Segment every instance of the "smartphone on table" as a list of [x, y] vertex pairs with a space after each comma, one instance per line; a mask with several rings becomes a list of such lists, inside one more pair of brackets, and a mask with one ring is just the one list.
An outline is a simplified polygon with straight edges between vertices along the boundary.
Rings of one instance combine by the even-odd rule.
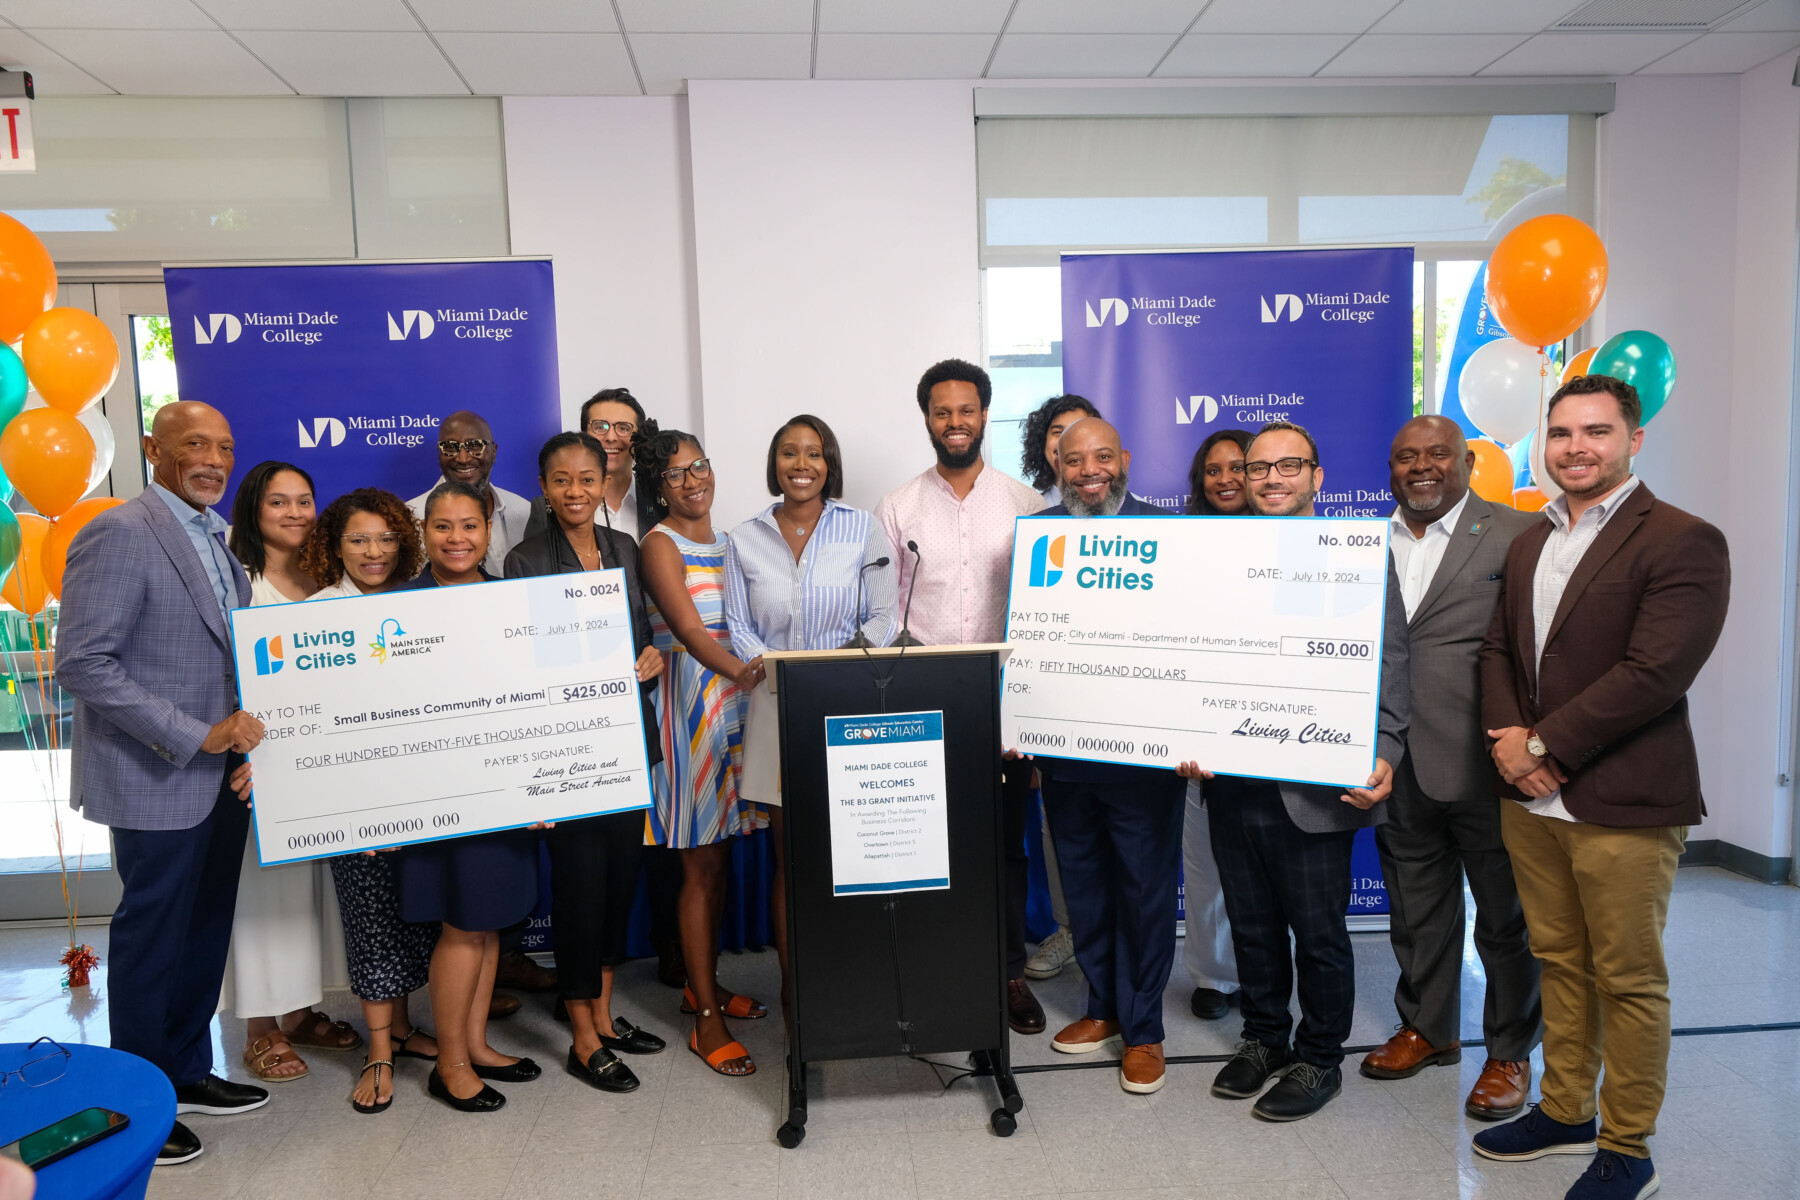
[[129, 1125], [129, 1118], [124, 1114], [100, 1107], [91, 1107], [0, 1147], [0, 1155], [21, 1162], [30, 1169], [37, 1170], [121, 1131]]

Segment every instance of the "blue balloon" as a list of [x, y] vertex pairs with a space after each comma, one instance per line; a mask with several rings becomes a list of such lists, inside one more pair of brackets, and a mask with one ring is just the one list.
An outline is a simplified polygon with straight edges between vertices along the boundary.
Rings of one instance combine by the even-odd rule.
[[1506, 450], [1515, 471], [1515, 490], [1532, 486], [1530, 460], [1530, 450], [1536, 431], [1534, 430]]
[[0, 503], [0, 584], [4, 584], [19, 555], [22, 543], [22, 536], [20, 527], [16, 517], [8, 506]]
[[29, 384], [25, 367], [17, 353], [8, 346], [0, 343], [0, 430], [23, 410], [26, 401]]

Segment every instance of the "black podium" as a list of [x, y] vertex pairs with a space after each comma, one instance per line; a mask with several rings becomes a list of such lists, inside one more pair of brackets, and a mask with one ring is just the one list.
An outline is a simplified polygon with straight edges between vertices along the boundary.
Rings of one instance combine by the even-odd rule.
[[[1011, 1073], [1006, 999], [999, 705], [1004, 644], [768, 653], [779, 715], [791, 983], [787, 1119], [776, 1136], [789, 1149], [803, 1139], [807, 1114], [806, 1063], [826, 1060], [968, 1052], [975, 1074], [994, 1078], [1002, 1103], [989, 1120], [996, 1134], [1008, 1136], [1023, 1105]], [[943, 712], [950, 885], [948, 889], [865, 895], [834, 895], [826, 758], [826, 717], [933, 711]]]

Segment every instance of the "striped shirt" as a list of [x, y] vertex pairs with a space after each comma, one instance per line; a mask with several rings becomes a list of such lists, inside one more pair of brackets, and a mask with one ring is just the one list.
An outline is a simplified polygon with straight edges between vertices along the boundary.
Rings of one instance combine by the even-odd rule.
[[[1533, 607], [1536, 670], [1539, 678], [1546, 639], [1572, 575], [1610, 517], [1635, 490], [1639, 480], [1633, 475], [1606, 497], [1587, 508], [1571, 527], [1567, 495], [1560, 495], [1542, 510], [1554, 526], [1541, 552], [1533, 581]], [[1518, 801], [1529, 811], [1538, 815], [1579, 823], [1564, 805], [1559, 790], [1547, 796]]]
[[[887, 645], [895, 633], [896, 579], [892, 548], [884, 531], [868, 512], [828, 499], [812, 534], [797, 561], [775, 522], [779, 501], [731, 532], [725, 562], [725, 610], [735, 656], [747, 662], [766, 651], [836, 648], [853, 637], [860, 623], [874, 645]], [[871, 568], [862, 577], [862, 611], [857, 610], [858, 575], [863, 566], [888, 557], [891, 565]]]

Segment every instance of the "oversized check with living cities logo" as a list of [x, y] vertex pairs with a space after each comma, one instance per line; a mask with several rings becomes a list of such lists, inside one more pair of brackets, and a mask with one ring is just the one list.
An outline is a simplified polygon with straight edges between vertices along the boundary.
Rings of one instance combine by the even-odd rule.
[[1168, 767], [1189, 760], [1212, 772], [1361, 788], [1373, 769], [1388, 566], [1387, 521], [1363, 518], [1083, 517], [1021, 517], [1016, 524], [1007, 636], [1014, 649], [1003, 673], [1002, 735], [1005, 746], [1029, 754]]
[[622, 571], [606, 570], [232, 610], [230, 620], [242, 706], [266, 723], [266, 738], [250, 756], [254, 777], [253, 814], [260, 862], [269, 865], [649, 806], [651, 800], [629, 607]]

